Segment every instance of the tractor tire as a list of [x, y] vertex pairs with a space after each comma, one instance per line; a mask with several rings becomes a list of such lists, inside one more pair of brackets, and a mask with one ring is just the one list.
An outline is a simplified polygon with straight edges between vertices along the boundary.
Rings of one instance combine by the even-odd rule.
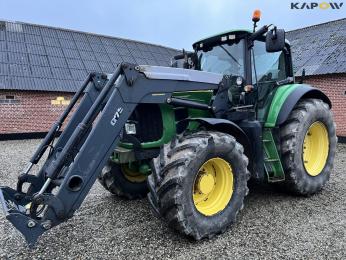
[[117, 164], [110, 160], [109, 160], [99, 176], [98, 179], [101, 185], [107, 190], [113, 194], [130, 200], [143, 198], [147, 195], [148, 191], [146, 180], [146, 176], [138, 174], [137, 175], [133, 174], [130, 175], [129, 169], [127, 169], [125, 165], [121, 165]]
[[235, 222], [237, 214], [243, 207], [244, 198], [248, 193], [247, 182], [251, 175], [247, 169], [248, 159], [244, 154], [243, 147], [230, 135], [224, 133], [209, 131], [200, 131], [192, 134], [184, 134], [163, 147], [158, 158], [154, 159], [154, 169], [148, 179], [149, 193], [148, 198], [155, 215], [166, 221], [168, 225], [186, 235], [198, 240], [225, 232], [230, 225]]
[[280, 127], [281, 149], [282, 162], [285, 173], [285, 179], [283, 186], [290, 192], [299, 195], [309, 196], [321, 190], [328, 181], [333, 168], [333, 163], [336, 150], [337, 139], [336, 134], [335, 125], [331, 111], [328, 105], [321, 100], [317, 99], [304, 99], [297, 103], [297, 104], [282, 127]]

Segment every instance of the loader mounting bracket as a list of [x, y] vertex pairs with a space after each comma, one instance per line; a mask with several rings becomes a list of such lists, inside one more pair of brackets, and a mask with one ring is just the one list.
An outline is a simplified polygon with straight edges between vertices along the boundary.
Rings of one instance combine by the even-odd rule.
[[133, 65], [135, 64], [126, 63], [122, 63], [122, 69], [128, 85], [131, 86], [133, 85], [137, 78], [139, 74], [138, 69], [139, 71], [138, 66]]
[[94, 84], [94, 87], [98, 90], [100, 91], [105, 85], [105, 83], [107, 80], [107, 75], [98, 73], [94, 73], [93, 77], [92, 75], [92, 80]]

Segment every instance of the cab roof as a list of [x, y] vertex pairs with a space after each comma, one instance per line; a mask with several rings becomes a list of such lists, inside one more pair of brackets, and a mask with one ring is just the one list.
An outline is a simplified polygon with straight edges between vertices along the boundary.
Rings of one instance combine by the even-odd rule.
[[202, 44], [207, 43], [216, 42], [220, 40], [223, 37], [231, 35], [239, 35], [252, 33], [252, 30], [246, 29], [235, 29], [231, 30], [223, 32], [207, 37], [203, 38], [196, 42], [192, 45], [194, 49], [199, 45], [202, 43]]
[[[227, 37], [225, 38], [226, 40], [224, 41], [230, 40], [229, 36], [231, 35], [238, 36], [244, 36], [245, 34], [249, 34], [253, 33], [253, 31], [248, 29], [233, 29], [235, 30], [231, 30], [227, 31], [217, 34], [207, 37], [201, 39], [193, 44], [193, 49], [196, 49], [196, 47], [201, 48], [200, 45], [207, 45], [209, 44], [214, 45], [219, 42], [221, 43], [223, 42], [222, 37]], [[285, 43], [290, 46], [290, 42], [286, 39], [285, 38]]]

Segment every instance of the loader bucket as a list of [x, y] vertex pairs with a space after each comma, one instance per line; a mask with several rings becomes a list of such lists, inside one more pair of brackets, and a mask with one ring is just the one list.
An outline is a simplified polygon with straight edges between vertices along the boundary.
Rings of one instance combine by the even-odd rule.
[[6, 217], [6, 219], [10, 221], [16, 229], [20, 231], [31, 248], [34, 245], [40, 235], [46, 231], [38, 222], [30, 217], [27, 212], [28, 211], [26, 207], [30, 202], [28, 199], [22, 196], [15, 190], [8, 187], [0, 187], [0, 201]]

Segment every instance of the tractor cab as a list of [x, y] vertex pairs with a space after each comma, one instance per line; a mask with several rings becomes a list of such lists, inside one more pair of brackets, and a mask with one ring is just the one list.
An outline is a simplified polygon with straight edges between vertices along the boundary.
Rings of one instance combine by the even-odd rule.
[[285, 31], [271, 25], [265, 26], [255, 31], [256, 24], [259, 20], [259, 14], [255, 12], [253, 19], [254, 23], [254, 27], [253, 32], [249, 30], [233, 30], [202, 39], [193, 44], [194, 52], [183, 52], [178, 58], [184, 58], [184, 63], [182, 67], [221, 74], [228, 79], [228, 96], [231, 110], [248, 109], [257, 110], [262, 108], [271, 101], [267, 99], [276, 87], [285, 84], [294, 82], [293, 74], [291, 54], [289, 41], [285, 40]]

